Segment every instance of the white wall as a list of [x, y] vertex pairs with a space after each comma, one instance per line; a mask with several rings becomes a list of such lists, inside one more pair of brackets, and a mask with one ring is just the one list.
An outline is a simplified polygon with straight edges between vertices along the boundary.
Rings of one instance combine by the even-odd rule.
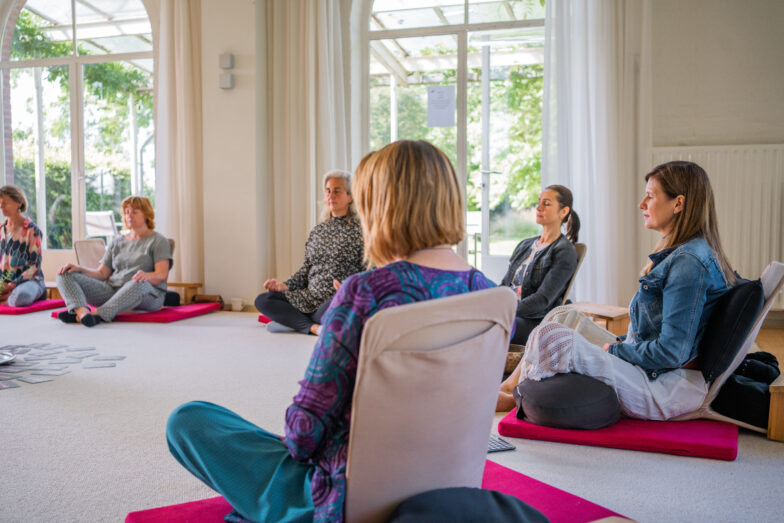
[[[253, 0], [224, 0], [220, 2], [202, 0], [203, 155], [204, 197], [205, 292], [209, 294], [221, 294], [226, 300], [241, 296], [249, 304], [261, 288], [262, 279], [257, 258], [261, 241], [256, 207], [265, 203], [258, 201], [258, 188], [256, 162], [256, 82], [255, 65], [256, 12]], [[225, 52], [233, 53], [235, 62], [234, 70], [235, 88], [224, 91], [218, 87], [218, 78], [222, 71], [218, 66], [219, 55]]]
[[784, 143], [784, 9], [784, 2], [776, 0], [657, 0], [652, 2], [653, 138], [654, 146]]

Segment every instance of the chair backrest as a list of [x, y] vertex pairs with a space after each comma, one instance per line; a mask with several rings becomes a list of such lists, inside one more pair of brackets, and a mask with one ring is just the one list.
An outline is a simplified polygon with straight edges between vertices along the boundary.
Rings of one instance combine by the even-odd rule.
[[102, 237], [111, 238], [118, 234], [118, 232], [113, 211], [87, 211], [85, 214], [85, 219], [86, 235], [90, 237]]
[[585, 256], [587, 250], [587, 246], [582, 243], [575, 243], [574, 245], [577, 252], [578, 258], [578, 262], [573, 275], [569, 282], [562, 301], [561, 305], [566, 305], [570, 291], [574, 283], [577, 274], [580, 268]]
[[363, 329], [353, 401], [348, 454], [345, 513], [347, 521], [384, 521], [401, 501], [415, 494], [436, 488], [480, 486], [498, 391], [516, 308], [516, 297], [510, 288], [497, 287], [490, 289], [385, 309], [371, 318]]
[[714, 380], [709, 389], [708, 397], [712, 403], [721, 387], [729, 376], [740, 364], [748, 353], [758, 334], [764, 320], [774, 301], [784, 285], [784, 263], [774, 261], [765, 268], [760, 278], [765, 298], [765, 302], [742, 346], [729, 366], [721, 375]]
[[76, 256], [77, 264], [90, 268], [97, 268], [105, 253], [106, 247], [103, 239], [97, 238], [91, 238], [73, 241], [73, 245]]
[[170, 271], [173, 266], [173, 257], [175, 249], [175, 240], [168, 237], [168, 241], [170, 246], [171, 257], [169, 259], [169, 267]]
[[761, 310], [754, 320], [753, 325], [733, 359], [724, 372], [714, 379], [710, 385], [708, 393], [701, 407], [694, 412], [685, 414], [674, 419], [684, 419], [705, 418], [722, 419], [751, 428], [748, 424], [732, 420], [716, 413], [712, 410], [711, 406], [723, 384], [739, 365], [748, 353], [758, 334], [764, 320], [774, 301], [784, 285], [784, 263], [774, 261], [766, 267], [760, 278], [765, 300]]

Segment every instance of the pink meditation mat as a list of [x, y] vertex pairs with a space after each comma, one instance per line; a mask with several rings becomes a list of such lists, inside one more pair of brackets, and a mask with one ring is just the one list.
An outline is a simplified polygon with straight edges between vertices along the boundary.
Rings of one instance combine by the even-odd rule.
[[265, 324], [267, 324], [271, 322], [272, 320], [263, 314], [260, 314], [258, 318], [258, 322]]
[[[540, 511], [554, 523], [582, 523], [612, 516], [624, 517], [603, 507], [502, 466], [487, 460], [481, 488], [499, 491], [518, 498]], [[174, 521], [186, 521], [190, 523], [222, 523], [225, 515], [233, 509], [222, 496], [201, 500], [128, 513], [125, 523], [164, 523]]]
[[[167, 323], [181, 320], [201, 315], [221, 309], [221, 304], [216, 302], [211, 303], [197, 303], [172, 307], [164, 307], [158, 311], [148, 312], [127, 312], [118, 314], [113, 321], [116, 322], [138, 322], [161, 323]], [[60, 309], [52, 312], [51, 316], [56, 319], [58, 314], [67, 309]]]
[[60, 299], [49, 299], [47, 300], [42, 300], [35, 302], [29, 306], [25, 307], [10, 307], [6, 305], [0, 305], [0, 314], [10, 315], [14, 315], [30, 313], [45, 310], [56, 308], [64, 306], [64, 300]]
[[514, 409], [499, 422], [498, 431], [502, 436], [566, 443], [663, 453], [686, 456], [701, 457], [733, 461], [737, 455], [738, 427], [730, 423], [710, 420], [668, 421], [651, 421], [623, 418], [612, 426], [594, 430], [573, 430], [552, 428], [533, 424], [517, 418]]

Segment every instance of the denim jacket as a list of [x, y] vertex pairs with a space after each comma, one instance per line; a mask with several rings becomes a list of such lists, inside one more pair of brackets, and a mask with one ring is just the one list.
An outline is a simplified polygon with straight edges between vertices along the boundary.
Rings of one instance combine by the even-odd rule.
[[[558, 239], [535, 254], [529, 270], [522, 281], [521, 298], [517, 305], [517, 316], [522, 318], [535, 319], [541, 319], [553, 308], [561, 304], [567, 287], [577, 267], [578, 256], [575, 246], [565, 235], [561, 234]], [[522, 263], [530, 254], [535, 242], [539, 236], [522, 240], [515, 249], [511, 257], [508, 270], [501, 282], [501, 286], [512, 286], [515, 273]]]
[[649, 255], [654, 266], [649, 273], [639, 278], [640, 287], [629, 305], [630, 325], [627, 335], [619, 338], [622, 342], [610, 345], [610, 353], [645, 370], [650, 380], [654, 380], [663, 373], [680, 368], [695, 358], [704, 329], [716, 302], [729, 288], [714, 252], [702, 237], [697, 237], [677, 247], [663, 250]]

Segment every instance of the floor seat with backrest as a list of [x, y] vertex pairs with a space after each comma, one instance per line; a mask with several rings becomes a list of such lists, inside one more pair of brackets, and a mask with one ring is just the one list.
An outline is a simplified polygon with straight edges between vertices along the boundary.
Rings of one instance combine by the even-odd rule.
[[363, 330], [353, 399], [347, 468], [346, 521], [385, 521], [400, 502], [413, 495], [434, 489], [454, 487], [480, 487], [482, 479], [497, 393], [515, 313], [516, 297], [510, 288], [498, 287], [489, 289], [389, 308], [381, 311], [369, 319]]

